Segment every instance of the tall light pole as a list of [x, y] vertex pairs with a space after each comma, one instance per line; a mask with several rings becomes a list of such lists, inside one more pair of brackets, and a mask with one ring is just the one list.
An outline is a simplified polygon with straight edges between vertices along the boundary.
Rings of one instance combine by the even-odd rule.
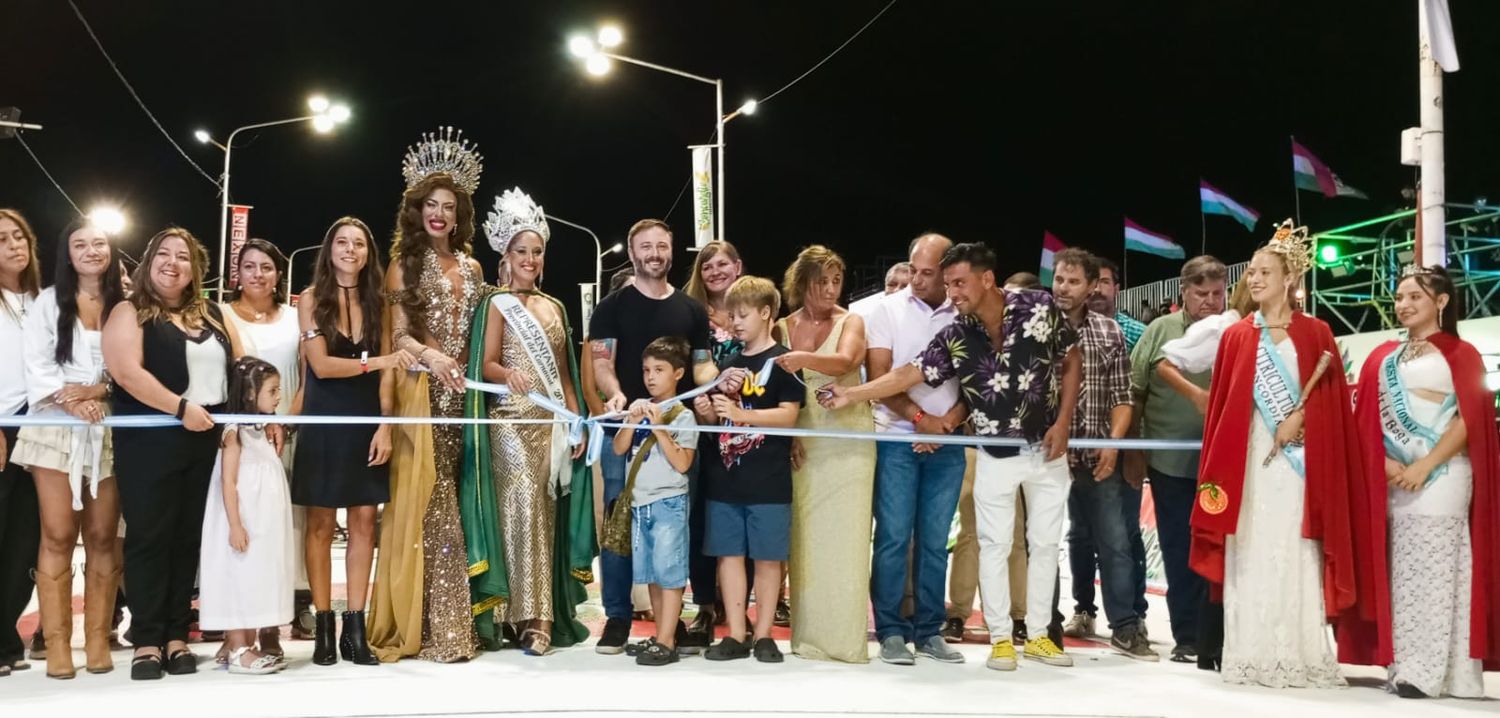
[[217, 300], [223, 302], [225, 279], [230, 270], [227, 266], [228, 233], [228, 217], [230, 198], [230, 165], [235, 137], [243, 131], [304, 122], [310, 122], [318, 133], [330, 133], [336, 126], [349, 120], [351, 112], [348, 106], [342, 103], [334, 104], [320, 94], [308, 98], [308, 107], [312, 114], [240, 127], [231, 132], [224, 144], [217, 143], [206, 130], [195, 130], [194, 137], [201, 143], [214, 145], [224, 153], [224, 166], [221, 178], [221, 226], [218, 259], [218, 275], [216, 283]]
[[670, 74], [711, 85], [715, 88], [716, 108], [716, 142], [709, 146], [716, 149], [717, 239], [723, 239], [726, 235], [725, 150], [726, 142], [724, 130], [727, 122], [742, 114], [749, 115], [756, 111], [756, 103], [753, 99], [731, 114], [725, 115], [724, 108], [722, 79], [709, 78], [619, 54], [610, 50], [623, 43], [623, 33], [617, 26], [605, 26], [598, 31], [596, 40], [578, 34], [570, 38], [568, 45], [570, 53], [584, 61], [586, 70], [592, 75], [601, 76], [609, 72], [611, 59]]
[[321, 248], [321, 244], [316, 244], [299, 248], [293, 251], [288, 255], [287, 266], [287, 276], [285, 282], [285, 294], [289, 299], [292, 295], [292, 277], [295, 257], [302, 252]]
[[587, 227], [561, 218], [551, 214], [546, 214], [547, 219], [585, 232], [592, 238], [596, 248], [595, 275], [595, 286], [598, 287], [602, 282], [602, 258], [612, 253], [618, 252], [624, 249], [623, 244], [617, 242], [606, 251], [602, 247], [600, 240], [595, 232]]

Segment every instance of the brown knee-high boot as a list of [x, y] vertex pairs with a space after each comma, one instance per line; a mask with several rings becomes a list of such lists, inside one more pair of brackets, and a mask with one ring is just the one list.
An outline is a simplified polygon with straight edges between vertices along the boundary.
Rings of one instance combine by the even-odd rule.
[[96, 674], [110, 672], [113, 668], [110, 646], [110, 633], [117, 588], [121, 571], [117, 568], [112, 571], [96, 571], [86, 567], [85, 578], [84, 628], [87, 672]]
[[43, 632], [48, 646], [46, 675], [51, 678], [70, 679], [76, 675], [71, 653], [72, 615], [72, 576], [69, 568], [55, 575], [44, 574], [39, 569], [36, 573], [36, 581]]

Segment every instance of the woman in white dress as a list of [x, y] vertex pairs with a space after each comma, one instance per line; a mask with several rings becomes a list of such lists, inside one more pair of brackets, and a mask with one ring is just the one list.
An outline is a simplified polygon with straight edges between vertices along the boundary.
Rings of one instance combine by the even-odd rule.
[[74, 547], [82, 530], [85, 553], [84, 631], [88, 673], [104, 673], [112, 670], [109, 632], [122, 566], [122, 543], [118, 540], [119, 496], [113, 473], [110, 431], [97, 423], [105, 417], [109, 383], [102, 356], [101, 327], [110, 309], [124, 299], [120, 270], [105, 232], [81, 220], [68, 226], [59, 239], [54, 286], [42, 291], [24, 322], [25, 372], [31, 414], [75, 417], [95, 425], [85, 427], [47, 426], [24, 427], [19, 434], [12, 461], [31, 470], [39, 499], [42, 533], [36, 576], [44, 634], [49, 646], [47, 675], [58, 679], [76, 675], [71, 652]]
[[[294, 554], [290, 493], [280, 456], [264, 433], [264, 425], [228, 425], [223, 428], [219, 454], [213, 470], [203, 521], [200, 561], [200, 627], [225, 631], [230, 673], [268, 674], [285, 666], [278, 656], [255, 646], [260, 629], [291, 621]], [[238, 414], [274, 414], [281, 400], [280, 378], [275, 367], [262, 360], [246, 355], [235, 362], [230, 376], [228, 412]]]
[[[266, 361], [276, 368], [282, 382], [280, 399], [275, 413], [279, 415], [301, 414], [300, 367], [300, 335], [298, 313], [288, 303], [286, 284], [288, 261], [276, 246], [263, 239], [251, 238], [244, 244], [237, 261], [238, 286], [234, 299], [224, 305], [223, 315], [238, 331], [244, 353]], [[291, 628], [291, 638], [301, 640], [312, 639], [311, 624], [303, 625], [298, 619], [304, 616], [310, 623], [311, 596], [308, 583], [302, 541], [305, 522], [305, 508], [293, 506], [296, 588], [294, 618]], [[261, 648], [274, 655], [281, 655], [279, 628], [267, 626], [259, 637]], [[291, 432], [281, 457], [290, 477], [295, 450], [295, 432]]]
[[1409, 268], [1396, 288], [1395, 314], [1408, 333], [1404, 341], [1390, 341], [1372, 351], [1362, 370], [1356, 413], [1361, 441], [1371, 460], [1366, 472], [1376, 498], [1369, 507], [1367, 534], [1375, 538], [1367, 552], [1376, 559], [1371, 609], [1338, 627], [1340, 659], [1346, 662], [1389, 666], [1389, 689], [1405, 698], [1449, 696], [1480, 699], [1484, 694], [1483, 669], [1500, 669], [1500, 593], [1496, 589], [1500, 543], [1500, 439], [1494, 430], [1494, 396], [1484, 385], [1485, 366], [1475, 348], [1457, 337], [1459, 295], [1443, 267]]
[[1222, 591], [1225, 624], [1221, 667], [1225, 682], [1273, 687], [1330, 687], [1344, 684], [1324, 623], [1354, 604], [1354, 554], [1349, 521], [1352, 488], [1361, 482], [1362, 462], [1352, 431], [1349, 395], [1341, 368], [1320, 360], [1337, 360], [1337, 349], [1327, 325], [1295, 310], [1295, 292], [1310, 261], [1304, 228], [1293, 230], [1287, 222], [1270, 243], [1255, 254], [1248, 270], [1250, 291], [1260, 310], [1223, 331], [1209, 397], [1198, 500], [1193, 510], [1190, 566]]

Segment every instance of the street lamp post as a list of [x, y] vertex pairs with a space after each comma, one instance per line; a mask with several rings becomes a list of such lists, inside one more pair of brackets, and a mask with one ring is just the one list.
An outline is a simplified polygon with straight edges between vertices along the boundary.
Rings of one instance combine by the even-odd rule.
[[621, 243], [616, 243], [606, 251], [602, 247], [600, 240], [595, 232], [585, 226], [571, 222], [551, 214], [546, 214], [547, 219], [585, 232], [592, 238], [596, 248], [595, 277], [595, 283], [596, 287], [602, 283], [602, 258], [612, 253], [620, 251], [624, 248]]
[[212, 136], [205, 130], [198, 130], [193, 134], [197, 140], [205, 144], [212, 144], [224, 153], [224, 165], [221, 180], [221, 221], [216, 288], [217, 300], [223, 302], [226, 275], [230, 272], [227, 263], [228, 236], [228, 215], [230, 199], [230, 166], [235, 137], [243, 131], [312, 121], [314, 129], [321, 133], [330, 132], [335, 126], [348, 120], [351, 113], [346, 104], [332, 104], [323, 96], [313, 96], [307, 101], [312, 114], [239, 127], [231, 132], [225, 143], [221, 144], [213, 140]]
[[569, 49], [576, 56], [584, 60], [586, 69], [593, 75], [602, 75], [608, 72], [610, 66], [609, 61], [614, 60], [670, 74], [711, 85], [715, 88], [716, 106], [716, 141], [710, 146], [716, 149], [717, 174], [715, 190], [717, 194], [717, 238], [722, 240], [726, 236], [725, 147], [725, 123], [742, 114], [749, 115], [755, 112], [757, 103], [753, 99], [731, 114], [725, 115], [724, 108], [722, 79], [709, 78], [612, 52], [610, 48], [618, 46], [623, 40], [623, 33], [615, 26], [606, 26], [598, 32], [597, 41], [581, 36], [574, 36], [569, 42]]
[[291, 252], [288, 257], [287, 264], [287, 272], [285, 294], [289, 299], [292, 295], [292, 289], [293, 285], [292, 278], [295, 257], [302, 252], [321, 248], [321, 244], [316, 244], [299, 248]]

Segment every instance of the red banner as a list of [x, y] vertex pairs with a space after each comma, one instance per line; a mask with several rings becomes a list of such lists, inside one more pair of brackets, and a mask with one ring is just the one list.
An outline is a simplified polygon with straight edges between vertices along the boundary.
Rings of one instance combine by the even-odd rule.
[[249, 236], [248, 228], [249, 224], [249, 212], [252, 206], [242, 205], [229, 205], [230, 215], [230, 226], [229, 230], [230, 246], [228, 262], [229, 268], [227, 287], [231, 289], [237, 288], [238, 270], [238, 260], [242, 248]]

